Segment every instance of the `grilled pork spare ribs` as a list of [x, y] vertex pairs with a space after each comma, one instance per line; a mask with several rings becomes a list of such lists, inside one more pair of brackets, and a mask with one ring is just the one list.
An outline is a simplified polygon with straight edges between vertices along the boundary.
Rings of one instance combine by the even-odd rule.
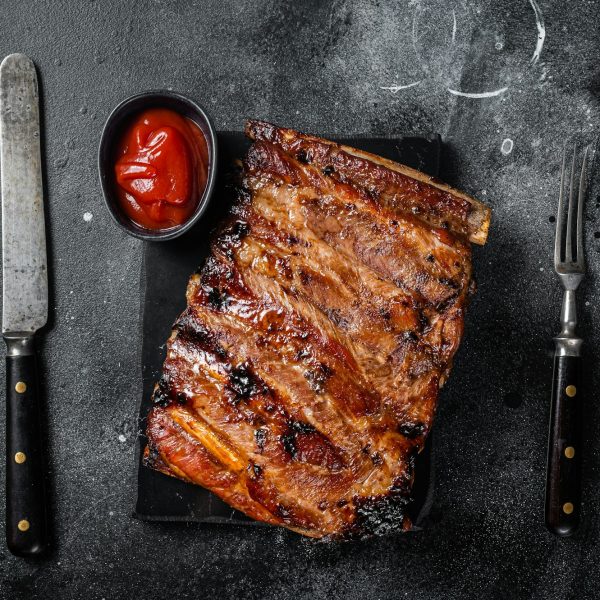
[[188, 283], [186, 308], [173, 327], [161, 378], [154, 389], [154, 405], [147, 419], [146, 464], [164, 473], [203, 486], [249, 517], [315, 537], [351, 538], [408, 529], [414, 461], [431, 428], [439, 390], [448, 375], [463, 332], [464, 311], [472, 288], [470, 242], [485, 244], [491, 211], [479, 202], [419, 172], [362, 151], [259, 121], [248, 121], [245, 132], [254, 142], [245, 159], [239, 200], [212, 243], [211, 255]]

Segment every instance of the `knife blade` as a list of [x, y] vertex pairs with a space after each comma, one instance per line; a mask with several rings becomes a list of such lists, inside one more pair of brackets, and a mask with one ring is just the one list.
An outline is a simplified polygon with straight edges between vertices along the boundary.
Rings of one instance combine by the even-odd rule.
[[35, 333], [46, 324], [48, 308], [47, 266], [40, 133], [38, 88], [36, 70], [31, 60], [23, 54], [13, 54], [6, 57], [0, 65], [0, 170], [2, 205], [2, 287], [3, 297], [2, 332], [7, 345], [7, 377], [6, 528], [7, 545], [14, 555], [29, 556], [42, 552], [47, 544], [43, 467], [39, 412], [39, 393], [34, 340]]

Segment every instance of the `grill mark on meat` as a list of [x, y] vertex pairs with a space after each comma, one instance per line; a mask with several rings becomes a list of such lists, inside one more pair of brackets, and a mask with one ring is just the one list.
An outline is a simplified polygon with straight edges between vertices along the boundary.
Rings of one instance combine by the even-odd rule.
[[268, 434], [268, 430], [265, 428], [256, 429], [254, 433], [257, 447], [260, 453], [262, 454], [267, 440]]
[[[199, 430], [200, 439], [206, 437], [207, 441], [213, 440], [217, 447], [224, 446], [232, 449], [231, 453], [244, 456], [242, 450], [247, 444], [247, 440], [252, 437], [256, 422], [261, 420], [260, 400], [254, 403], [252, 412], [246, 409], [240, 410], [229, 402], [229, 397], [225, 385], [211, 378], [205, 365], [204, 369], [200, 370], [198, 362], [193, 362], [186, 356], [175, 352], [166, 368], [172, 372], [182, 371], [182, 376], [179, 381], [173, 383], [175, 390], [182, 384], [183, 379], [193, 375], [195, 370], [201, 371], [201, 375], [196, 375], [197, 385], [196, 389], [188, 391], [190, 398], [185, 408], [173, 405], [173, 409], [178, 411], [182, 418], [186, 415], [191, 415], [203, 424]], [[228, 430], [223, 428], [224, 423], [236, 424], [236, 428]], [[273, 420], [273, 426], [277, 428], [277, 420]], [[283, 419], [280, 419], [280, 427], [283, 427]]]
[[411, 527], [407, 513], [414, 474], [414, 460], [432, 424], [439, 388], [446, 378], [462, 334], [464, 311], [471, 283], [470, 247], [455, 236], [466, 236], [480, 244], [486, 237], [489, 211], [474, 200], [399, 166], [348, 148], [256, 122], [248, 130], [258, 139], [246, 158], [239, 199], [211, 246], [212, 254], [191, 279], [187, 292], [188, 308], [182, 313], [167, 344], [167, 359], [154, 393], [155, 406], [148, 417], [146, 463], [166, 474], [208, 487], [231, 505], [264, 522], [283, 525], [308, 536], [363, 537]]
[[249, 228], [247, 223], [241, 220], [237, 220], [228, 227], [224, 229], [217, 239], [216, 244], [217, 247], [227, 254], [231, 254], [236, 247], [238, 247], [242, 240], [249, 232]]
[[325, 467], [331, 472], [335, 472], [339, 471], [345, 467], [343, 459], [332, 444], [309, 423], [298, 421], [291, 421], [286, 432], [281, 437], [281, 442], [286, 452], [290, 455], [292, 459], [301, 462]]
[[171, 401], [170, 393], [168, 385], [168, 381], [166, 376], [164, 372], [160, 379], [157, 383], [154, 390], [153, 397], [153, 404], [163, 407], [165, 407], [169, 405]]
[[[213, 281], [228, 292], [230, 305], [227, 313], [246, 320], [252, 319], [269, 333], [287, 332], [295, 339], [308, 340], [334, 359], [348, 362], [351, 368], [355, 367], [352, 357], [345, 346], [338, 342], [335, 337], [328, 337], [311, 323], [305, 320], [288, 305], [284, 307], [273, 305], [273, 296], [279, 289], [277, 285], [277, 272], [272, 270], [266, 278], [252, 278], [252, 292], [248, 284], [249, 276], [255, 269], [255, 265], [236, 256], [236, 262], [227, 264], [219, 273]], [[202, 305], [212, 309], [203, 285], [190, 300], [190, 304]], [[235, 281], [235, 285], [230, 287], [228, 279], [223, 279], [222, 274], [225, 270], [236, 275], [230, 279]], [[246, 270], [245, 276], [241, 276], [240, 269]]]
[[[293, 284], [299, 284], [316, 292], [324, 293], [323, 287], [328, 286], [332, 292], [327, 301], [331, 302], [334, 291], [337, 297], [345, 297], [349, 299], [345, 305], [344, 320], [356, 318], [357, 322], [365, 318], [383, 317], [385, 329], [390, 326], [391, 312], [386, 318], [383, 306], [378, 310], [373, 310], [374, 305], [381, 303], [381, 294], [386, 292], [387, 306], [393, 305], [400, 308], [401, 312], [395, 310], [393, 314], [395, 326], [404, 329], [413, 329], [418, 326], [417, 312], [411, 295], [405, 294], [394, 285], [383, 280], [368, 270], [356, 264], [352, 265], [341, 259], [332, 269], [325, 264], [320, 264], [310, 258], [309, 249], [305, 251], [295, 251], [289, 255], [290, 266], [295, 280]], [[290, 252], [269, 236], [269, 229], [274, 226], [264, 221], [253, 233], [252, 239], [256, 240], [268, 253], [278, 255]], [[321, 256], [326, 259], [330, 256], [324, 249], [324, 245], [318, 246], [310, 245]], [[329, 249], [331, 256], [335, 256], [334, 251]], [[262, 219], [257, 214], [256, 219]]]
[[398, 428], [398, 432], [402, 435], [410, 439], [414, 439], [419, 437], [423, 435], [426, 431], [426, 425], [423, 423], [418, 423], [409, 422], [401, 424]]
[[[243, 447], [254, 434], [255, 426], [269, 422], [270, 430], [276, 434], [286, 428], [289, 418], [273, 390], [258, 378], [247, 363], [235, 367], [228, 361], [221, 362], [219, 357], [189, 351], [193, 347], [189, 342], [195, 328], [201, 335], [207, 331], [201, 326], [195, 326], [192, 317], [188, 315], [184, 318], [187, 323], [187, 336], [185, 341], [177, 338], [170, 343], [164, 370], [170, 377], [175, 391], [185, 385], [190, 398], [190, 407], [203, 416], [213, 429], [222, 430], [224, 424], [236, 423], [235, 429], [228, 430], [235, 436], [229, 440], [231, 444]], [[271, 447], [266, 447], [263, 443], [261, 450], [270, 454]], [[188, 381], [193, 381], [195, 385], [190, 389]], [[278, 460], [277, 453], [270, 458]], [[232, 387], [232, 377], [235, 382]]]
[[405, 529], [406, 512], [410, 501], [409, 495], [393, 494], [365, 497], [358, 497], [353, 500], [356, 517], [352, 527], [346, 534], [347, 539], [358, 539], [372, 535], [382, 536]]
[[319, 363], [313, 368], [308, 369], [304, 372], [304, 376], [310, 387], [315, 393], [320, 394], [325, 393], [325, 384], [332, 374], [332, 369], [323, 363]]
[[263, 382], [259, 380], [252, 370], [249, 363], [243, 363], [231, 369], [227, 388], [234, 393], [234, 402], [238, 402], [245, 399], [248, 399], [259, 394], [269, 394], [270, 390]]

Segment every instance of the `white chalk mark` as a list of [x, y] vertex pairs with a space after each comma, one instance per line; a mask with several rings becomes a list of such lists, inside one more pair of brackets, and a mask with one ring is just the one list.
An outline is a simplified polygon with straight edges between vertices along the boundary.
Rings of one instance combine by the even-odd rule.
[[510, 154], [512, 152], [514, 144], [512, 139], [508, 138], [507, 138], [503, 140], [501, 147], [501, 153], [506, 156]]
[[423, 81], [421, 80], [405, 85], [385, 86], [380, 87], [382, 90], [386, 90], [391, 92], [391, 93], [395, 94], [402, 90], [414, 87], [418, 85]]
[[85, 222], [91, 222], [91, 221], [93, 218], [93, 214], [90, 212], [86, 212], [83, 214], [83, 218]]
[[529, 0], [532, 7], [534, 11], [536, 19], [536, 25], [538, 33], [537, 41], [535, 49], [532, 57], [529, 64], [533, 65], [537, 63], [540, 57], [544, 43], [546, 34], [545, 29], [544, 21], [542, 12], [536, 0]]
[[487, 92], [476, 93], [464, 92], [450, 88], [447, 88], [448, 92], [454, 95], [468, 98], [477, 99], [481, 99], [488, 98], [501, 95], [509, 89], [508, 87], [504, 87], [499, 89]]
[[452, 11], [453, 19], [452, 39], [451, 40], [453, 45], [455, 43], [457, 30], [457, 22], [455, 10], [453, 9]]

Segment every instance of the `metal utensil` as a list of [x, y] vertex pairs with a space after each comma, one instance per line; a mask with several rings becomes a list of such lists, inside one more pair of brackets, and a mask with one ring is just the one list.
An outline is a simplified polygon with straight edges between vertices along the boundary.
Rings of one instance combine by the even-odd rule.
[[[564, 295], [561, 313], [561, 331], [555, 339], [555, 350], [548, 454], [545, 515], [547, 527], [554, 533], [561, 536], [571, 535], [578, 527], [580, 516], [581, 474], [581, 402], [580, 372], [582, 338], [577, 337], [575, 330], [577, 323], [575, 293], [585, 274], [583, 234], [583, 208], [586, 189], [586, 171], [588, 148], [584, 152], [579, 177], [576, 181], [577, 157], [577, 147], [574, 148], [571, 166], [567, 168], [567, 154], [566, 146], [563, 155], [558, 209], [556, 223], [554, 266], [564, 289]], [[568, 202], [565, 224], [565, 198], [568, 193]], [[573, 238], [573, 229], [575, 229], [575, 244]]]
[[39, 397], [34, 346], [34, 333], [46, 324], [48, 306], [47, 267], [41, 163], [38, 88], [35, 67], [29, 58], [21, 54], [12, 54], [4, 59], [0, 66], [0, 162], [2, 205], [2, 244], [3, 296], [2, 332], [7, 345], [7, 382], [6, 523], [7, 545], [13, 554], [27, 556], [41, 553], [47, 542], [42, 453], [39, 419]]

